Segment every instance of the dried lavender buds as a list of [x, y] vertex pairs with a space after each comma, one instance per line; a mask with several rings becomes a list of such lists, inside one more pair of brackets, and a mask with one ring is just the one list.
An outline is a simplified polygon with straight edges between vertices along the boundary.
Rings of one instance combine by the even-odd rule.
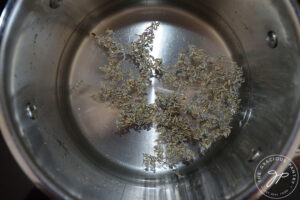
[[[109, 102], [112, 107], [120, 110], [120, 117], [116, 123], [117, 131], [126, 133], [131, 129], [140, 130], [155, 127], [160, 134], [157, 139], [153, 155], [143, 154], [144, 158], [143, 162], [147, 170], [154, 171], [159, 164], [175, 169], [180, 162], [192, 162], [198, 153], [203, 154], [218, 137], [228, 137], [232, 128], [230, 124], [239, 107], [239, 89], [244, 81], [242, 69], [234, 62], [222, 57], [215, 58], [207, 55], [204, 51], [192, 45], [186, 50], [180, 51], [177, 63], [171, 67], [163, 66], [163, 60], [152, 56], [154, 32], [159, 26], [159, 22], [152, 22], [141, 35], [137, 35], [137, 40], [125, 46], [115, 40], [113, 30], [107, 30], [104, 35], [91, 34], [100, 46], [107, 50], [109, 64], [99, 67], [105, 80], [98, 93], [91, 97], [100, 102]], [[151, 85], [150, 78], [156, 78], [170, 92], [156, 92], [156, 101], [151, 104], [147, 103], [147, 90]], [[124, 60], [130, 61], [133, 68], [124, 67]]]
[[83, 83], [83, 80], [80, 80], [76, 81], [74, 85], [73, 85], [71, 89], [74, 91], [78, 90], [82, 87]]

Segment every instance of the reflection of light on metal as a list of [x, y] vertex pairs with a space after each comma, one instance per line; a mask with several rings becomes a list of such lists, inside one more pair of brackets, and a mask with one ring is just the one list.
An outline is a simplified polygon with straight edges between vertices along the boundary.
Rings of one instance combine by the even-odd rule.
[[[150, 132], [151, 138], [151, 148], [156, 145], [157, 134], [156, 129], [155, 127], [151, 127], [149, 131], [148, 130], [148, 135]], [[151, 153], [153, 153], [152, 151]]]
[[149, 95], [148, 103], [151, 104], [155, 103], [156, 96], [155, 91], [155, 86], [156, 78], [153, 77], [149, 80], [151, 80], [151, 87]]
[[152, 56], [157, 57], [155, 58], [161, 57], [162, 44], [163, 40], [162, 42], [163, 36], [163, 27], [161, 23], [160, 25], [156, 31], [155, 32], [155, 37], [153, 43], [153, 49], [151, 53]]
[[251, 118], [252, 114], [252, 109], [253, 108], [249, 109], [249, 113], [248, 116], [247, 121]]
[[[163, 28], [161, 24], [155, 32], [154, 30], [155, 36], [155, 37], [153, 41], [153, 50], [151, 51], [151, 55], [155, 58], [161, 58], [162, 56], [162, 44]], [[148, 103], [151, 104], [155, 103], [156, 95], [155, 93], [156, 87], [157, 78], [153, 77], [149, 80], [151, 80], [151, 87], [148, 98]], [[155, 123], [152, 128], [148, 131], [151, 133], [152, 152], [150, 153], [154, 153], [153, 148], [157, 143], [156, 142], [157, 136], [158, 138], [158, 133], [156, 130]], [[157, 172], [165, 170], [160, 166], [157, 166], [156, 169]], [[154, 75], [155, 74], [154, 70], [152, 70], [152, 74]]]
[[240, 120], [239, 125], [241, 127], [245, 127], [248, 123], [248, 122], [252, 115], [252, 108], [250, 108], [250, 109], [245, 111], [243, 117], [243, 118], [244, 119]]
[[6, 9], [4, 9], [0, 17], [0, 27], [2, 25], [4, 18], [5, 15], [6, 17]]
[[[155, 36], [153, 42], [153, 49], [151, 53], [152, 56], [156, 58], [160, 58], [161, 57], [162, 47], [162, 42], [163, 30], [163, 26], [162, 28], [161, 24], [155, 32]], [[150, 104], [152, 104], [154, 103], [156, 98], [155, 89], [156, 78], [151, 78], [151, 83], [152, 85], [149, 96], [149, 100], [148, 100]], [[156, 72], [152, 71], [153, 74], [156, 74], [154, 73]]]

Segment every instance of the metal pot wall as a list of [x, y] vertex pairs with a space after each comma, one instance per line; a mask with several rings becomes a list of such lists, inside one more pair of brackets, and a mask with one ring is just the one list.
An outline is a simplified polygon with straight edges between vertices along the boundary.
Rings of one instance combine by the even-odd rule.
[[[73, 199], [120, 199], [124, 200], [145, 199], [252, 199], [259, 195], [253, 179], [255, 168], [261, 159], [272, 154], [292, 156], [299, 142], [300, 78], [300, 14], [294, 1], [252, 0], [205, 1], [189, 0], [66, 0], [60, 1], [33, 0], [10, 0], [2, 16], [0, 34], [1, 38], [0, 71], [1, 129], [5, 139], [18, 163], [35, 184], [56, 198]], [[107, 28], [113, 28], [122, 42], [127, 43], [133, 40], [133, 35], [142, 31], [153, 20], [161, 21], [161, 25], [154, 42], [155, 54], [163, 58], [166, 64], [172, 64], [179, 51], [192, 43], [205, 50], [209, 54], [215, 56], [223, 55], [232, 58], [243, 67], [246, 81], [241, 90], [242, 105], [241, 116], [237, 116], [233, 123], [234, 127], [229, 138], [218, 141], [207, 153], [192, 164], [180, 168], [183, 177], [178, 179], [170, 169], [161, 170], [156, 173], [146, 172], [143, 167], [142, 154], [151, 150], [156, 133], [154, 128], [149, 131], [135, 132], [129, 133], [121, 137], [112, 133], [116, 114], [103, 105], [94, 102], [88, 97], [96, 91], [99, 78], [97, 67], [104, 63], [105, 56], [89, 37], [90, 32], [100, 33]], [[71, 93], [69, 88], [78, 80], [84, 80], [85, 87], [76, 93]], [[283, 171], [285, 164], [271, 166], [276, 170]]]

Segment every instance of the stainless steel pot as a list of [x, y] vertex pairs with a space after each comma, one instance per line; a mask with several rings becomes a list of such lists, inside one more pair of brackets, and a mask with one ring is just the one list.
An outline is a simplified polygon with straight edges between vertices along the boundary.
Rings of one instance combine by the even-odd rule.
[[[119, 199], [124, 200], [149, 199], [252, 199], [260, 194], [255, 186], [253, 178], [255, 168], [261, 159], [271, 154], [278, 154], [292, 156], [300, 140], [299, 126], [300, 96], [300, 14], [296, 7], [296, 1], [250, 0], [205, 1], [195, 0], [63, 0], [10, 0], [1, 17], [0, 88], [1, 112], [0, 119], [2, 132], [6, 141], [19, 164], [35, 184], [56, 198], [73, 199]], [[142, 153], [151, 152], [154, 140], [157, 135], [154, 128], [149, 131], [139, 132], [132, 132], [121, 137], [113, 134], [113, 130], [116, 113], [105, 106], [92, 101], [89, 96], [97, 90], [100, 79], [97, 67], [105, 62], [105, 55], [94, 43], [89, 36], [90, 32], [100, 33], [107, 28], [115, 30], [121, 41], [127, 43], [134, 39], [134, 34], [141, 32], [153, 19], [161, 22], [154, 44], [155, 55], [163, 57], [165, 64], [172, 64], [179, 51], [193, 43], [211, 55], [223, 55], [233, 59], [244, 68], [246, 82], [241, 90], [242, 105], [241, 116], [237, 116], [233, 123], [234, 127], [229, 138], [218, 141], [205, 156], [200, 158], [190, 165], [180, 167], [182, 178], [178, 178], [169, 169], [161, 169], [156, 174], [144, 171], [142, 161]], [[83, 88], [74, 93], [68, 89], [78, 80], [84, 80]], [[277, 163], [271, 167], [281, 172], [286, 167]]]

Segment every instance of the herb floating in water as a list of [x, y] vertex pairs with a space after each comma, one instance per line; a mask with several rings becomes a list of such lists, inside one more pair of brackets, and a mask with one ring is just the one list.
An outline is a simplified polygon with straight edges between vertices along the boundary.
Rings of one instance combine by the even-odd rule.
[[[117, 130], [125, 133], [131, 129], [140, 130], [155, 126], [159, 134], [154, 147], [154, 155], [144, 153], [144, 164], [147, 170], [155, 171], [157, 165], [166, 165], [173, 169], [181, 162], [191, 162], [196, 158], [195, 145], [202, 155], [217, 138], [230, 136], [231, 128], [230, 123], [238, 110], [240, 101], [238, 92], [241, 85], [244, 81], [242, 70], [236, 63], [223, 57], [216, 58], [209, 56], [202, 50], [192, 45], [186, 50], [180, 52], [177, 63], [171, 67], [165, 67], [161, 58], [155, 58], [150, 54], [153, 48], [154, 32], [159, 26], [159, 22], [152, 22], [136, 40], [125, 47], [114, 39], [112, 30], [107, 30], [104, 35], [91, 34], [100, 46], [106, 48], [108, 55], [108, 64], [99, 68], [102, 72], [105, 80], [98, 93], [91, 97], [100, 102], [108, 102], [115, 108], [120, 110], [120, 118], [116, 123]], [[150, 78], [156, 77], [168, 92], [156, 92], [157, 99], [151, 104], [147, 103], [146, 92], [151, 84]], [[134, 68], [130, 69], [124, 66], [125, 59], [133, 64]]]
[[80, 89], [83, 84], [83, 80], [78, 80], [78, 82], [77, 80], [71, 89], [74, 91], [78, 90], [79, 89]]

